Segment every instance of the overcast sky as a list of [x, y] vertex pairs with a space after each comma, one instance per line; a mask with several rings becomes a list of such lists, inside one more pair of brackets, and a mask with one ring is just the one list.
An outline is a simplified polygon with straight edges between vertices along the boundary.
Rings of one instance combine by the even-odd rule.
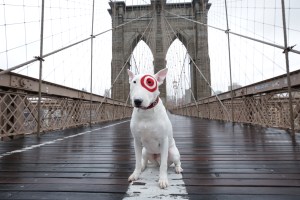
[[[0, 69], [6, 69], [31, 59], [39, 54], [40, 14], [41, 0], [3, 0], [0, 6]], [[92, 0], [69, 0], [46, 1], [45, 16], [44, 53], [48, 53], [91, 36]], [[231, 31], [283, 46], [283, 37], [281, 11], [281, 0], [228, 0], [229, 26]], [[231, 35], [231, 48], [233, 81], [243, 86], [285, 73], [285, 60], [281, 50]], [[90, 84], [90, 42], [88, 41], [47, 58], [44, 63], [43, 72], [43, 79], [49, 81], [80, 89], [84, 88], [89, 92]], [[211, 64], [212, 85], [215, 90], [226, 91], [229, 84], [229, 77], [227, 37], [224, 32], [209, 28], [209, 53]], [[110, 87], [111, 39], [111, 31], [97, 37], [94, 41], [93, 93], [104, 94], [104, 90]], [[172, 81], [187, 80], [181, 84], [184, 89], [189, 87], [189, 78], [179, 77], [185, 56], [185, 48], [178, 40], [170, 48], [166, 59], [170, 69], [170, 73], [168, 77], [168, 88], [169, 94], [175, 94], [172, 90]], [[285, 0], [288, 31], [288, 45], [298, 44], [295, 49], [300, 50], [300, 24], [299, 20], [300, 0]], [[109, 7], [107, 0], [97, 0], [95, 7], [95, 14], [94, 35], [111, 28], [111, 18], [107, 11]], [[209, 24], [226, 30], [226, 18], [224, 4], [224, 0], [210, 0], [211, 6], [208, 17]], [[145, 66], [142, 71], [153, 71], [151, 64], [153, 57], [145, 43], [141, 43], [135, 51], [135, 60], [130, 61], [140, 66]], [[14, 71], [20, 73], [38, 78], [38, 64], [35, 63]], [[292, 71], [300, 68], [299, 55], [290, 52], [290, 66]], [[150, 3], [150, 0], [128, 0], [126, 5]], [[192, 2], [187, 0], [175, 0], [167, 2]], [[188, 75], [188, 64], [184, 68]]]

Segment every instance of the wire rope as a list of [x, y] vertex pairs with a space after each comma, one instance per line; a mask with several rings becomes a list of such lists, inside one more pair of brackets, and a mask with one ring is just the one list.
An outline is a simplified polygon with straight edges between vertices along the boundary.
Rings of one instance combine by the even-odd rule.
[[[207, 79], [201, 71], [193, 59], [190, 56], [190, 59], [193, 63], [197, 70], [200, 74], [207, 84], [211, 89], [215, 95], [217, 99], [218, 100], [225, 111], [227, 115], [228, 120], [230, 119], [230, 115], [227, 109], [223, 103], [215, 92], [213, 88], [212, 89], [211, 85]], [[165, 19], [167, 23], [171, 29], [174, 35], [179, 39], [176, 33], [173, 28], [170, 24], [166, 18]]]

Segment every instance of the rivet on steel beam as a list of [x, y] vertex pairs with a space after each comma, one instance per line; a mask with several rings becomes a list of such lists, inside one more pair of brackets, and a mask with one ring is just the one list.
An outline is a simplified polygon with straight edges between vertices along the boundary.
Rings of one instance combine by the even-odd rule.
[[19, 83], [21, 87], [25, 87], [27, 84], [26, 85], [26, 80], [25, 79], [21, 79], [20, 78]]

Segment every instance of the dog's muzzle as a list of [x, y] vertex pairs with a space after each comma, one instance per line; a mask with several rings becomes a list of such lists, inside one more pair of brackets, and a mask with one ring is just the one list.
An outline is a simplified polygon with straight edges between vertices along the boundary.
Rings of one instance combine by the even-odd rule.
[[134, 99], [134, 106], [137, 107], [141, 107], [141, 105], [143, 101], [142, 99]]

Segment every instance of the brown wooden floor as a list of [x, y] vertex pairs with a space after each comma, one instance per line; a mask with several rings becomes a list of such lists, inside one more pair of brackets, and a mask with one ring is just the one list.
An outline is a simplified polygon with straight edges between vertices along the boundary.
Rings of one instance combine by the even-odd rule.
[[[183, 176], [187, 189], [189, 199], [265, 199], [275, 200], [280, 199], [300, 199], [300, 137], [298, 133], [294, 139], [285, 132], [277, 129], [268, 129], [257, 127], [213, 121], [171, 115], [175, 139], [182, 156], [182, 163], [184, 170]], [[33, 136], [28, 136], [23, 139], [0, 143], [0, 170], [0, 199], [56, 199], [87, 200], [100, 199], [122, 199], [128, 188], [127, 178], [134, 168], [134, 153], [131, 136], [129, 129], [129, 122], [125, 122], [115, 126], [94, 130], [120, 121], [92, 127], [92, 132], [59, 140], [61, 138], [91, 130], [87, 127], [44, 134], [39, 140]], [[45, 145], [19, 153], [3, 156], [4, 153], [39, 144]], [[56, 142], [44, 143], [55, 140]]]

